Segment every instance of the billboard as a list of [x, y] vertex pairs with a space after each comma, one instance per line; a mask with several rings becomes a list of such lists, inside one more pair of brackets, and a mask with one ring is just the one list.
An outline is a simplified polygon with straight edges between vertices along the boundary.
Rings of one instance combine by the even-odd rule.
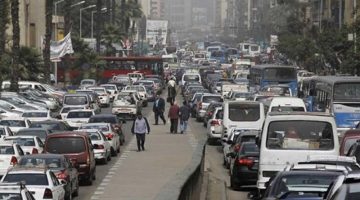
[[149, 44], [153, 46], [163, 44], [161, 45], [166, 45], [166, 41], [168, 30], [168, 21], [164, 20], [147, 20], [146, 23], [146, 39], [149, 43]]

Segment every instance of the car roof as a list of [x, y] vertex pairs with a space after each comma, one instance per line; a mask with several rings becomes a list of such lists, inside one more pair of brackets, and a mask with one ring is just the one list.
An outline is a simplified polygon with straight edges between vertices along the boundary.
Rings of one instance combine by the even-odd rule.
[[59, 132], [53, 133], [47, 136], [49, 137], [46, 138], [57, 137], [81, 137], [88, 136], [88, 134], [84, 132], [80, 131], [66, 131], [62, 132]]
[[22, 131], [44, 131], [49, 132], [49, 130], [44, 128], [25, 128], [21, 129], [17, 132]]
[[110, 126], [111, 124], [112, 123], [99, 122], [97, 123], [89, 123], [83, 124], [79, 127], [93, 126], [102, 125]]
[[67, 158], [62, 154], [55, 154], [48, 153], [44, 154], [30, 154], [24, 155], [20, 158], [22, 159], [27, 158], [57, 158], [61, 159], [62, 158]]
[[268, 116], [287, 116], [285, 115], [296, 116], [300, 115], [307, 116], [315, 116], [328, 117], [332, 117], [331, 115], [327, 113], [315, 112], [270, 112], [269, 111]]
[[47, 172], [45, 171], [49, 170], [45, 167], [38, 167], [40, 166], [34, 167], [26, 167], [20, 166], [16, 166], [11, 168], [9, 168], [7, 173], [10, 174], [15, 174], [26, 173], [30, 173], [43, 174]]
[[110, 114], [99, 114], [91, 116], [91, 118], [97, 118], [110, 117], [114, 118], [115, 117], [116, 119], [116, 115]]
[[31, 123], [34, 124], [56, 124], [65, 123], [59, 120], [55, 121], [57, 120], [45, 120], [43, 121], [35, 121]]

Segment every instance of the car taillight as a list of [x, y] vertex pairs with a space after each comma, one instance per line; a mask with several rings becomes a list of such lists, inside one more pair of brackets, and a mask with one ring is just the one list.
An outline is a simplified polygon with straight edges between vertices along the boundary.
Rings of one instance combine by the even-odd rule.
[[52, 199], [53, 197], [52, 191], [48, 188], [46, 188], [43, 196], [43, 199]]
[[33, 148], [32, 150], [32, 154], [38, 154], [39, 153], [37, 148]]
[[220, 125], [220, 122], [217, 120], [212, 120], [210, 123], [211, 126]]
[[14, 156], [12, 156], [10, 163], [10, 164], [14, 166], [15, 165], [19, 162], [18, 161], [16, 157]]
[[234, 147], [234, 151], [237, 152], [239, 152], [241, 145], [240, 144], [236, 144]]
[[244, 158], [242, 158], [238, 160], [239, 165], [241, 165], [251, 167], [253, 166], [254, 162], [252, 159]]
[[104, 145], [97, 145], [96, 149], [104, 149]]
[[110, 140], [114, 137], [114, 134], [112, 133], [110, 133], [106, 135], [107, 139], [111, 139]]
[[56, 176], [58, 179], [62, 179], [66, 180], [70, 178], [69, 177], [66, 171], [64, 170], [60, 171], [60, 172], [56, 174]]

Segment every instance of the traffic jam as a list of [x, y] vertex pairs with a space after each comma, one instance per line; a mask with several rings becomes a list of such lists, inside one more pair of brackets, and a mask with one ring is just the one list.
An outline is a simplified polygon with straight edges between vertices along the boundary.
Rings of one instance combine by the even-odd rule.
[[16, 93], [5, 91], [10, 85], [9, 81], [4, 81], [0, 99], [0, 111], [1, 115], [0, 126], [0, 173], [4, 198], [0, 199], [54, 199], [58, 200], [69, 199], [79, 196], [79, 191], [82, 186], [92, 186], [97, 176], [97, 168], [102, 168], [118, 157], [127, 139], [122, 126], [127, 120], [135, 118], [137, 112], [148, 106], [148, 102], [154, 100], [154, 94], [161, 92], [165, 86], [162, 77], [154, 74], [145, 76], [141, 73], [129, 73], [121, 75], [116, 75], [103, 84], [99, 84], [93, 79], [82, 79], [80, 85], [75, 89], [65, 91], [43, 83], [27, 81], [18, 81], [20, 92]]
[[227, 170], [231, 190], [248, 192], [247, 199], [360, 199], [360, 156], [360, 123], [359, 98], [360, 78], [353, 76], [339, 74], [328, 76], [320, 76], [306, 70], [283, 64], [269, 64], [257, 61], [251, 56], [239, 58], [234, 58], [232, 64], [222, 64], [221, 59], [211, 60], [211, 48], [221, 48], [217, 46], [209, 46], [205, 52], [194, 53], [183, 51], [185, 63], [180, 63], [180, 67], [174, 67], [165, 71], [168, 78], [174, 77], [181, 88], [181, 93], [188, 102], [191, 108], [191, 116], [198, 122], [203, 124], [208, 137], [208, 145], [220, 147], [223, 160], [223, 167]]

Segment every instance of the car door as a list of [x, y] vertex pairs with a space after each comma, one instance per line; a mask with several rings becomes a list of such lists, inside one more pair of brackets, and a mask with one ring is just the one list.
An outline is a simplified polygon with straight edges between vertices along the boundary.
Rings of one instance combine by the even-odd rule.
[[61, 184], [60, 183], [56, 177], [53, 173], [54, 172], [49, 171], [49, 175], [51, 179], [51, 183], [50, 183], [53, 187], [52, 186], [53, 198], [59, 200], [63, 200], [65, 195], [65, 191], [63, 185]]

